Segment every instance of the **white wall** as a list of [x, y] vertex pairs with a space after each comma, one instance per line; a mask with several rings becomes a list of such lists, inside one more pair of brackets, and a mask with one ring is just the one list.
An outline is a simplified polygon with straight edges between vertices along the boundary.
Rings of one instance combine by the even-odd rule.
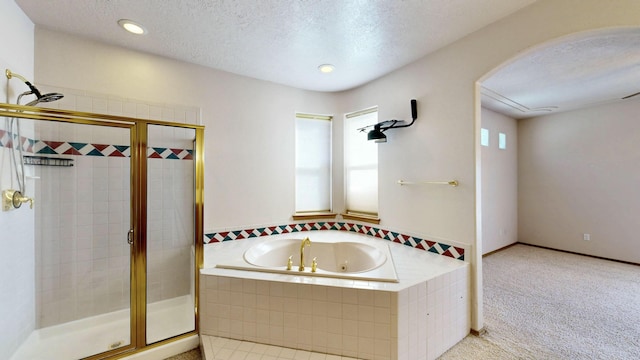
[[[518, 192], [517, 171], [518, 159], [517, 122], [513, 119], [482, 107], [482, 127], [489, 130], [489, 147], [481, 146], [482, 175], [482, 226], [483, 254], [505, 247], [518, 241]], [[499, 133], [504, 133], [506, 137], [506, 149], [498, 149]]]
[[[640, 153], [637, 148], [640, 141], [640, 124], [637, 117], [640, 112], [640, 98], [618, 103], [519, 121], [519, 159], [518, 176], [520, 180], [519, 191], [519, 238], [521, 242], [609, 258], [640, 263], [640, 224], [637, 217], [640, 212], [640, 167]], [[585, 232], [591, 235], [591, 241], [583, 241]]]
[[[0, 354], [11, 355], [35, 327], [34, 255], [34, 211], [23, 205], [20, 209], [8, 212], [0, 212], [0, 301]], [[0, 0], [0, 33], [5, 34], [0, 51], [0, 100], [15, 102], [16, 95], [28, 89], [20, 80], [12, 79], [7, 86], [7, 80], [4, 73], [7, 68], [28, 78], [33, 78], [34, 38], [34, 28], [32, 23], [12, 0]], [[0, 190], [16, 189], [16, 186], [10, 186], [12, 173], [9, 166], [10, 149], [0, 146]], [[8, 121], [4, 118], [0, 118], [0, 129], [8, 129]], [[29, 189], [34, 187], [29, 183]]]
[[[614, 4], [597, 0], [542, 0], [453, 44], [358, 89], [336, 94], [307, 92], [93, 42], [41, 28], [36, 33], [36, 82], [112, 94], [144, 100], [176, 103], [201, 107], [203, 123], [206, 127], [205, 230], [218, 228], [289, 221], [294, 209], [293, 191], [294, 179], [293, 136], [295, 111], [341, 114], [345, 112], [379, 105], [379, 119], [410, 118], [409, 98], [417, 98], [419, 118], [411, 128], [388, 131], [388, 144], [379, 145], [379, 191], [381, 226], [421, 234], [437, 239], [450, 240], [475, 245], [468, 258], [472, 261], [474, 329], [482, 328], [481, 256], [482, 252], [481, 234], [476, 234], [476, 137], [476, 119], [480, 106], [475, 87], [476, 82], [506, 61], [539, 44], [576, 32], [611, 26], [640, 26], [640, 2], [619, 0]], [[394, 183], [400, 178], [407, 180], [460, 180], [460, 187], [400, 187]], [[338, 186], [334, 203], [339, 212], [341, 184], [336, 180]], [[337, 134], [335, 142], [341, 141], [341, 134]]]
[[164, 102], [200, 107], [202, 123], [206, 125], [205, 138], [206, 155], [205, 178], [205, 231], [221, 228], [289, 221], [294, 211], [294, 130], [295, 112], [330, 114], [335, 107], [335, 95], [304, 91], [235, 75], [173, 60], [111, 46], [44, 29], [36, 29], [36, 83], [85, 90], [145, 101]]
[[[640, 11], [640, 1], [616, 1], [614, 7], [611, 3], [594, 0], [541, 0], [440, 50], [386, 76], [348, 93], [342, 100], [343, 106], [356, 109], [374, 105], [379, 105], [381, 119], [408, 116], [407, 98], [417, 98], [419, 105], [419, 118], [412, 128], [388, 131], [389, 143], [380, 146], [380, 215], [385, 226], [409, 230], [443, 239], [451, 239], [475, 246], [471, 254], [474, 299], [472, 303], [473, 314], [472, 327], [477, 330], [482, 326], [481, 256], [483, 252], [481, 232], [477, 233], [475, 213], [476, 200], [475, 181], [476, 152], [480, 151], [476, 140], [479, 136], [480, 100], [474, 84], [510, 60], [544, 43], [573, 33], [606, 27], [623, 26], [640, 26], [640, 20], [632, 15]], [[426, 180], [455, 178], [461, 182], [457, 189], [433, 187], [412, 188], [396, 186], [394, 182], [399, 177]]]

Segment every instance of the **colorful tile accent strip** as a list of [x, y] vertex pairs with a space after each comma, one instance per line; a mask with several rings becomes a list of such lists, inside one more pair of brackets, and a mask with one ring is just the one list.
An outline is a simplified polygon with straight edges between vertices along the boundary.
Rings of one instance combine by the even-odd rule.
[[[68, 142], [64, 142], [41, 140], [35, 140], [21, 137], [21, 143], [23, 151], [34, 154], [49, 155], [66, 155], [87, 156], [110, 157], [130, 157], [130, 146], [126, 145], [94, 144], [90, 143]], [[188, 160], [193, 160], [193, 150], [189, 149], [183, 149], [156, 147], [148, 147], [147, 154], [148, 158], [163, 159]], [[12, 148], [16, 140], [17, 136], [10, 133], [5, 130], [0, 130], [0, 147]]]
[[35, 154], [60, 155], [92, 156], [105, 157], [130, 157], [130, 147], [128, 146], [101, 144], [97, 144], [70, 142], [62, 142], [39, 140], [35, 142], [34, 151]]
[[366, 225], [341, 222], [316, 222], [314, 223], [308, 223], [292, 224], [219, 232], [205, 234], [204, 243], [212, 243], [236, 240], [272, 235], [301, 232], [305, 231], [328, 230], [334, 230], [354, 232], [382, 239], [391, 241], [456, 259], [464, 261], [465, 249], [463, 248], [399, 233]]
[[[354, 232], [402, 244], [464, 261], [465, 248], [458, 247], [370, 226], [343, 222], [315, 222], [263, 227], [205, 234], [204, 243], [229, 241], [264, 236], [318, 230], [334, 230]], [[34, 140], [22, 137], [21, 142], [24, 151], [29, 153], [55, 155], [97, 156], [102, 157], [130, 157], [130, 146], [116, 145]], [[186, 160], [193, 160], [193, 151], [188, 149], [180, 149], [157, 147], [148, 147], [147, 158]], [[0, 130], [0, 147], [12, 148], [16, 137], [5, 130]]]
[[[5, 130], [0, 130], [0, 147], [12, 148], [17, 138], [17, 134], [13, 134]], [[21, 137], [20, 143], [22, 146], [23, 151], [27, 152], [32, 151], [35, 141], [31, 139], [25, 137]]]
[[184, 149], [163, 148], [157, 147], [149, 147], [147, 152], [148, 158], [168, 159], [185, 160], [193, 160], [192, 150]]

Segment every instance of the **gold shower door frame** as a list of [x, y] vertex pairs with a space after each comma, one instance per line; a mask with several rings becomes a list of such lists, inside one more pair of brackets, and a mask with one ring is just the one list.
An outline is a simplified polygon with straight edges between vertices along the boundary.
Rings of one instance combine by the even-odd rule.
[[[130, 300], [130, 310], [131, 344], [84, 358], [86, 360], [117, 359], [198, 334], [199, 328], [199, 270], [203, 264], [204, 240], [203, 226], [204, 196], [204, 126], [100, 114], [25, 106], [0, 103], [0, 117], [29, 119], [123, 128], [128, 128], [130, 132], [131, 156], [130, 160], [131, 172], [131, 196], [130, 200], [131, 210], [131, 227], [133, 231], [133, 243], [131, 247]], [[148, 345], [146, 341], [147, 279], [147, 159], [148, 125], [156, 125], [190, 129], [195, 130], [194, 153], [194, 229], [195, 262], [194, 273], [195, 289], [194, 310], [195, 330]]]

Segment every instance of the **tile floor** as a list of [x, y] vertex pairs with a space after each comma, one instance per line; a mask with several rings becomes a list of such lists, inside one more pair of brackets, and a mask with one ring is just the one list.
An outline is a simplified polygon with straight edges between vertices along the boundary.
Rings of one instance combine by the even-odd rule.
[[203, 353], [203, 360], [358, 360], [355, 358], [307, 351], [243, 341], [224, 338], [213, 336], [201, 335], [201, 341]]

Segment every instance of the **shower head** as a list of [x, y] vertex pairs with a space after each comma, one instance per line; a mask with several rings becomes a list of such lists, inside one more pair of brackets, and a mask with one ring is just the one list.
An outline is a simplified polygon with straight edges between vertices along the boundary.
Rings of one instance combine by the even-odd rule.
[[24, 105], [29, 106], [35, 106], [36, 104], [56, 101], [64, 97], [64, 95], [60, 93], [49, 93], [42, 95], [36, 99]]
[[30, 95], [32, 94], [36, 96], [36, 99], [26, 104], [28, 106], [33, 106], [39, 103], [50, 102], [58, 100], [64, 97], [64, 95], [60, 93], [55, 93], [41, 94], [39, 90], [25, 78], [18, 74], [12, 72], [8, 69], [6, 69], [5, 74], [8, 79], [15, 77], [21, 80], [29, 87], [30, 91], [21, 94], [18, 98], [17, 104], [19, 104], [21, 97], [25, 95]]

